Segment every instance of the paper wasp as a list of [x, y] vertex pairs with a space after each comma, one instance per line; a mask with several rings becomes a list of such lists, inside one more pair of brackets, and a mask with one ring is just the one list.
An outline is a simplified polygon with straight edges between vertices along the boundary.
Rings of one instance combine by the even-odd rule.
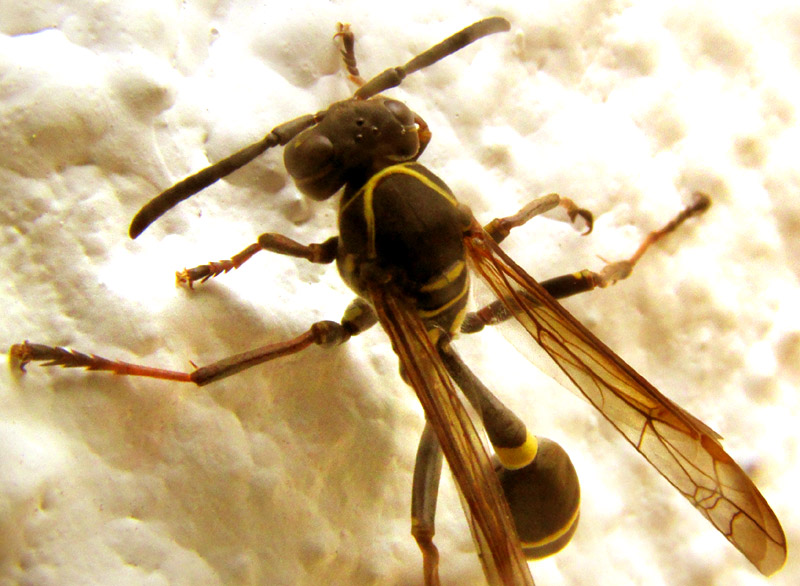
[[[578, 525], [580, 493], [577, 476], [567, 454], [555, 442], [530, 435], [524, 424], [482, 384], [457, 355], [450, 342], [457, 333], [471, 333], [514, 316], [584, 395], [639, 452], [763, 573], [769, 575], [782, 567], [786, 556], [785, 538], [778, 520], [754, 484], [722, 448], [714, 431], [666, 398], [576, 320], [554, 300], [624, 280], [650, 245], [710, 205], [702, 194], [661, 229], [651, 234], [629, 260], [608, 264], [599, 274], [587, 270], [537, 283], [498, 247], [510, 231], [549, 209], [564, 207], [571, 219], [583, 218], [591, 231], [592, 215], [567, 199], [552, 194], [533, 201], [517, 213], [481, 226], [441, 179], [417, 162], [432, 136], [425, 121], [403, 103], [382, 95], [409, 75], [440, 60], [487, 35], [510, 29], [508, 21], [493, 17], [471, 25], [399, 67], [390, 68], [368, 81], [361, 80], [354, 55], [353, 36], [345, 25], [338, 32], [350, 78], [360, 86], [352, 96], [320, 112], [281, 123], [259, 141], [172, 186], [145, 205], [131, 222], [130, 234], [134, 239], [169, 209], [276, 146], [284, 146], [284, 164], [301, 192], [315, 200], [325, 200], [340, 192], [338, 235], [318, 244], [304, 245], [270, 232], [230, 259], [180, 271], [178, 280], [190, 286], [238, 267], [262, 249], [319, 263], [335, 262], [343, 279], [358, 295], [340, 322], [320, 321], [295, 338], [239, 354], [187, 373], [152, 368], [25, 341], [9, 351], [24, 366], [30, 361], [206, 385], [255, 365], [317, 345], [335, 347], [380, 321], [399, 357], [401, 376], [417, 392], [427, 419], [418, 450], [412, 490], [412, 532], [422, 551], [425, 584], [438, 584], [438, 552], [433, 543], [435, 510], [443, 453], [457, 481], [489, 584], [533, 584], [526, 560], [555, 553], [569, 541]], [[499, 299], [474, 313], [466, 312], [470, 268], [489, 285]], [[454, 381], [479, 416], [496, 455], [490, 458], [453, 386]]]

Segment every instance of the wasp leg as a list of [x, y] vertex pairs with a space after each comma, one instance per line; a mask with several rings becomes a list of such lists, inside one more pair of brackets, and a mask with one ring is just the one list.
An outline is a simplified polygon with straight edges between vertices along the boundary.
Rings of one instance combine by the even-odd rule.
[[335, 259], [338, 245], [338, 237], [333, 237], [322, 243], [313, 243], [309, 245], [303, 245], [283, 235], [272, 233], [266, 233], [259, 236], [258, 242], [249, 246], [229, 259], [217, 261], [176, 272], [176, 280], [178, 284], [192, 288], [195, 281], [202, 283], [213, 277], [239, 267], [259, 251], [264, 250], [292, 257], [302, 258], [314, 263], [328, 264]]
[[652, 232], [648, 235], [634, 254], [628, 261], [622, 261], [630, 264], [631, 270], [635, 264], [647, 250], [650, 246], [679, 227], [684, 222], [691, 217], [704, 212], [711, 206], [711, 199], [707, 194], [700, 192], [693, 192], [693, 201], [669, 222], [660, 229]]
[[355, 41], [355, 37], [350, 28], [350, 23], [337, 23], [337, 32], [334, 36], [334, 39], [340, 38], [342, 46], [340, 50], [345, 66], [348, 72], [348, 78], [359, 87], [363, 86], [366, 82], [361, 76], [357, 66], [357, 62], [354, 50]]
[[524, 423], [489, 390], [465, 364], [445, 337], [438, 345], [438, 352], [448, 372], [478, 413], [495, 452], [495, 470], [512, 514], [525, 556], [529, 559], [537, 559], [556, 553], [570, 541], [578, 525], [580, 502], [580, 490], [578, 476], [568, 455], [558, 443], [531, 435]]
[[412, 525], [411, 532], [422, 552], [423, 562], [424, 584], [428, 586], [436, 586], [440, 584], [438, 573], [439, 555], [438, 550], [433, 542], [433, 537], [435, 533], [435, 517], [440, 477], [442, 466], [442, 451], [440, 447], [433, 427], [426, 421], [417, 452], [413, 478], [411, 511]]
[[[348, 73], [348, 79], [359, 87], [363, 86], [366, 82], [361, 76], [357, 66], [357, 62], [354, 49], [355, 43], [355, 37], [350, 28], [350, 23], [337, 23], [337, 32], [333, 37], [341, 39], [342, 46], [340, 50], [344, 63]], [[424, 150], [430, 141], [432, 135], [427, 124], [419, 115], [415, 114], [415, 122], [417, 125], [417, 131], [419, 136], [420, 146], [416, 154], [412, 159], [417, 160]]]
[[218, 275], [240, 267], [244, 262], [263, 249], [258, 242], [249, 246], [238, 254], [234, 255], [229, 259], [217, 261], [212, 261], [207, 264], [197, 266], [190, 269], [185, 268], [181, 271], [176, 271], [176, 282], [180, 285], [184, 285], [193, 288], [195, 280], [203, 283], [209, 279]]
[[28, 362], [41, 361], [43, 366], [61, 366], [65, 368], [80, 368], [107, 371], [120, 375], [139, 376], [193, 383], [202, 386], [262, 363], [284, 356], [297, 353], [314, 344], [324, 347], [333, 347], [341, 344], [375, 324], [377, 319], [372, 309], [364, 300], [357, 298], [348, 307], [340, 323], [329, 321], [316, 322], [304, 333], [290, 340], [266, 345], [259, 348], [232, 356], [189, 372], [173, 371], [108, 359], [92, 354], [86, 354], [69, 349], [26, 342], [13, 345], [9, 352], [10, 359], [17, 362], [23, 373]]
[[[580, 272], [559, 276], [539, 283], [553, 298], [560, 299], [609, 285], [601, 274], [586, 270]], [[506, 307], [503, 301], [498, 299], [474, 312], [467, 313], [460, 327], [461, 333], [469, 334], [481, 331], [485, 326], [498, 324], [510, 318], [511, 314]], [[520, 290], [519, 294], [530, 299], [534, 299], [524, 291]]]
[[588, 210], [578, 207], [571, 199], [563, 197], [555, 193], [551, 193], [533, 200], [513, 215], [501, 218], [496, 218], [484, 226], [484, 230], [499, 244], [508, 236], [511, 230], [524, 224], [534, 217], [544, 213], [556, 207], [561, 207], [566, 210], [569, 218], [573, 223], [580, 217], [587, 227], [583, 235], [589, 234], [593, 228], [593, 214]]
[[[689, 218], [704, 212], [710, 207], [711, 201], [708, 195], [696, 191], [693, 195], [693, 201], [661, 228], [648, 234], [633, 255], [628, 259], [607, 264], [599, 273], [586, 270], [549, 279], [540, 283], [551, 296], [558, 299], [593, 290], [598, 287], [604, 288], [630, 276], [635, 265], [652, 245], [676, 229]], [[467, 314], [461, 326], [461, 333], [474, 333], [482, 330], [485, 325], [493, 325], [509, 319], [510, 314], [501, 300], [497, 300], [475, 312]], [[521, 295], [531, 298], [524, 291], [520, 291]]]

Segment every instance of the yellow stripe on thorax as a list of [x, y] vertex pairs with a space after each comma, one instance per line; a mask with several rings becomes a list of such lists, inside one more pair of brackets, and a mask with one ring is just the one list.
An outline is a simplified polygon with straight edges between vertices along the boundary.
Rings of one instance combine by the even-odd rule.
[[376, 236], [375, 219], [373, 205], [374, 191], [381, 180], [391, 174], [399, 173], [411, 176], [449, 201], [454, 206], [458, 206], [457, 202], [453, 196], [423, 174], [411, 168], [412, 162], [395, 165], [383, 169], [374, 174], [356, 194], [340, 208], [340, 214], [355, 200], [361, 195], [363, 199], [363, 215], [365, 220], [367, 235], [367, 257], [373, 259], [377, 257], [376, 248]]

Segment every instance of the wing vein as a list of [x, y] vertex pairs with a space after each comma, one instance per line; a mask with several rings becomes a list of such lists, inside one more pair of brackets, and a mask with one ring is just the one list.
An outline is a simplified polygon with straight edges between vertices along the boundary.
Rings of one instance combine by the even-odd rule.
[[595, 406], [616, 429], [738, 549], [766, 576], [782, 568], [786, 558], [786, 540], [779, 521], [753, 482], [723, 449], [717, 433], [663, 395], [574, 318], [531, 277], [505, 254], [474, 221], [464, 240], [472, 267], [502, 301], [508, 310], [555, 362], [586, 399]]

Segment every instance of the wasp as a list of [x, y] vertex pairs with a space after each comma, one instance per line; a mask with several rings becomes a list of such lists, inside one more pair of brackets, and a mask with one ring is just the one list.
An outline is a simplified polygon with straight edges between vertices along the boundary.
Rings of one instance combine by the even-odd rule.
[[[259, 141], [177, 183], [147, 203], [134, 217], [128, 234], [134, 239], [168, 210], [271, 149], [282, 145], [285, 168], [300, 191], [314, 200], [326, 200], [339, 193], [338, 234], [321, 243], [304, 245], [279, 234], [267, 233], [232, 258], [179, 271], [178, 281], [190, 287], [238, 267], [262, 250], [319, 263], [335, 263], [343, 280], [357, 295], [339, 322], [321, 320], [293, 339], [260, 347], [187, 372], [160, 369], [25, 341], [9, 351], [23, 370], [29, 361], [205, 385], [254, 366], [317, 345], [333, 348], [380, 322], [399, 358], [401, 378], [418, 394], [426, 420], [418, 448], [412, 484], [412, 533], [422, 552], [424, 584], [438, 585], [439, 554], [433, 540], [440, 475], [444, 456], [456, 480], [488, 583], [495, 585], [534, 584], [527, 561], [555, 553], [568, 543], [578, 527], [580, 498], [579, 479], [567, 453], [554, 441], [537, 436], [477, 378], [456, 352], [452, 340], [514, 317], [592, 405], [765, 576], [779, 570], [786, 560], [786, 540], [779, 521], [751, 479], [722, 448], [719, 435], [656, 389], [555, 301], [625, 279], [650, 246], [711, 205], [707, 195], [696, 193], [692, 202], [661, 229], [651, 233], [629, 259], [608, 264], [599, 272], [586, 270], [537, 283], [498, 246], [512, 230], [545, 212], [561, 206], [573, 222], [583, 221], [591, 232], [592, 214], [555, 193], [534, 200], [516, 213], [481, 225], [438, 176], [418, 162], [433, 134], [420, 115], [383, 93], [400, 85], [406, 76], [427, 67], [486, 36], [511, 29], [508, 21], [497, 16], [476, 22], [408, 61], [365, 81], [357, 68], [353, 34], [347, 25], [340, 25], [337, 34], [350, 79], [359, 87], [352, 96], [314, 114], [304, 115], [276, 126]], [[479, 275], [498, 299], [474, 312], [467, 311], [471, 274]], [[491, 445], [491, 457], [456, 389], [470, 404]]]

